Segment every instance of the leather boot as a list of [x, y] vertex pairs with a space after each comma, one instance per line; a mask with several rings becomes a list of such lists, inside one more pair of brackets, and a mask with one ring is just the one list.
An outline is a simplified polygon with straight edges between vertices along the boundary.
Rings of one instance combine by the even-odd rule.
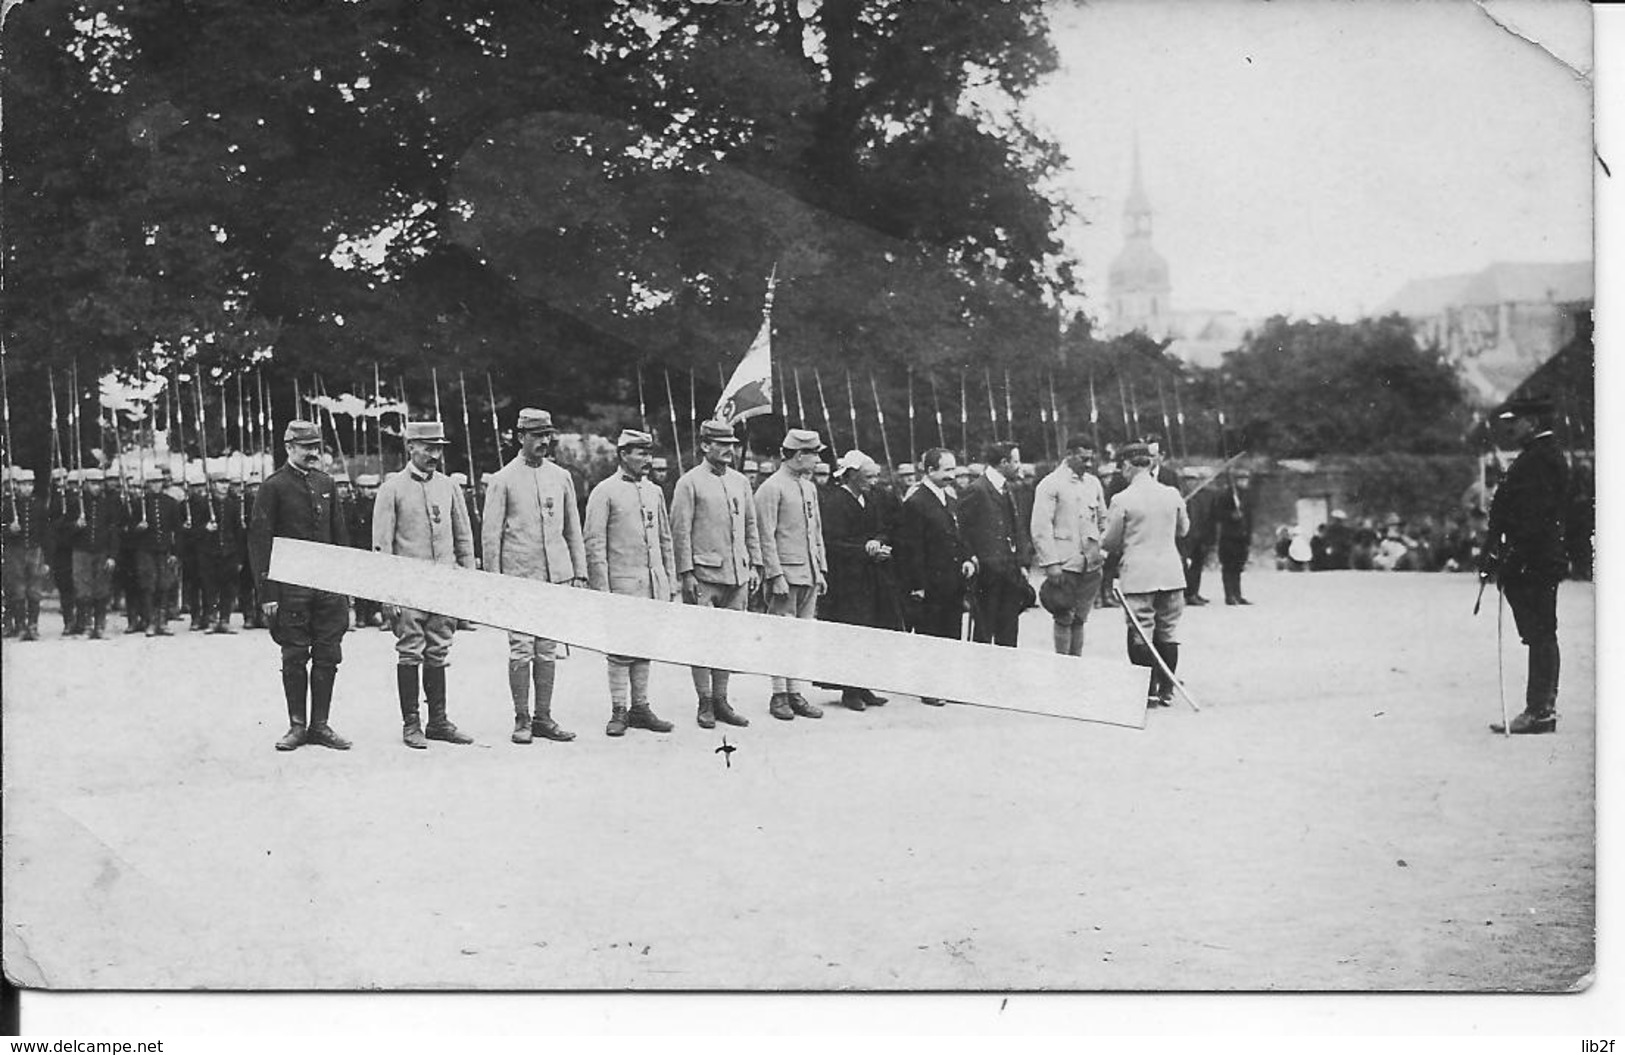
[[145, 632], [146, 636], [154, 636], [154, 630], [151, 619], [145, 609], [147, 603], [145, 598], [137, 594], [131, 594], [126, 599], [126, 617], [127, 623], [124, 633], [129, 634]]
[[769, 712], [772, 717], [782, 720], [794, 720], [795, 714], [790, 706], [788, 693], [775, 693], [771, 695]]
[[514, 711], [514, 729], [510, 740], [516, 744], [530, 744], [533, 740], [529, 704], [531, 681], [530, 663], [510, 662], [508, 670], [510, 690]]
[[613, 737], [619, 737], [624, 735], [627, 729], [627, 708], [615, 705], [612, 710], [612, 716], [606, 726], [606, 735]]
[[1492, 732], [1499, 734], [1509, 733], [1516, 735], [1554, 733], [1556, 726], [1556, 713], [1541, 716], [1533, 715], [1526, 711], [1513, 717], [1508, 725], [1497, 722], [1489, 724]]
[[426, 749], [428, 744], [420, 724], [418, 695], [419, 689], [419, 669], [416, 665], [397, 664], [397, 684], [400, 707], [403, 720], [403, 743], [410, 748]]
[[705, 729], [714, 729], [717, 721], [713, 698], [709, 695], [700, 695], [698, 699], [697, 720], [698, 726]]
[[646, 701], [640, 704], [633, 704], [626, 714], [625, 722], [626, 728], [635, 728], [660, 733], [670, 732], [674, 728], [673, 724], [658, 717], [652, 710]]
[[310, 723], [306, 738], [307, 743], [342, 751], [350, 749], [351, 742], [334, 731], [328, 723], [332, 694], [336, 677], [336, 666], [312, 664], [309, 677], [310, 699]]
[[92, 603], [92, 612], [88, 637], [97, 640], [104, 638], [105, 632], [107, 601], [97, 601]]
[[788, 693], [788, 705], [794, 714], [801, 717], [817, 719], [823, 716], [822, 709], [810, 703], [800, 693]]
[[303, 659], [297, 661], [285, 658], [282, 667], [282, 681], [290, 727], [275, 746], [277, 751], [292, 751], [307, 742], [306, 695], [308, 681], [306, 668]]
[[71, 599], [64, 599], [62, 603], [63, 637], [76, 636], [83, 633], [83, 627], [79, 621], [79, 616], [74, 603]]
[[39, 631], [38, 627], [40, 604], [39, 600], [27, 600], [27, 616], [23, 631], [23, 640], [32, 641], [39, 639]]
[[[1177, 671], [1179, 656], [1179, 647], [1177, 643], [1167, 642], [1155, 643], [1156, 651], [1163, 660], [1170, 672]], [[1161, 678], [1161, 683], [1158, 695], [1159, 706], [1166, 707], [1171, 707], [1175, 690], [1173, 680], [1159, 671]]]
[[555, 669], [554, 664], [537, 661], [531, 664], [531, 675], [535, 691], [535, 715], [530, 728], [532, 735], [556, 742], [568, 742], [575, 739], [576, 734], [561, 728], [551, 717], [551, 703], [554, 685]]
[[879, 707], [883, 706], [888, 702], [888, 698], [879, 696], [872, 691], [866, 688], [861, 688], [856, 690], [863, 701], [869, 707]]
[[425, 665], [422, 672], [424, 693], [427, 702], [428, 720], [424, 733], [427, 739], [462, 745], [473, 744], [473, 738], [461, 732], [447, 717], [446, 683], [446, 668], [429, 665]]
[[1542, 718], [1554, 715], [1560, 674], [1560, 644], [1554, 639], [1532, 643], [1529, 647], [1529, 657], [1525, 712], [1536, 718]]
[[737, 727], [744, 727], [749, 725], [749, 720], [735, 711], [725, 696], [711, 696], [713, 710], [716, 720], [724, 724]]
[[842, 688], [841, 704], [849, 710], [860, 711], [866, 710], [866, 704], [858, 689], [852, 688]]

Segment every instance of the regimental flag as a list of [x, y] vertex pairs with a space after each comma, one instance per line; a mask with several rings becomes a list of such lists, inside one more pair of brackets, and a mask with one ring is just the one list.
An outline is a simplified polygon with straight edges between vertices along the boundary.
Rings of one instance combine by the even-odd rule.
[[745, 355], [722, 390], [714, 415], [716, 419], [735, 424], [753, 417], [774, 412], [771, 346], [771, 314], [776, 271], [769, 279], [761, 327]]

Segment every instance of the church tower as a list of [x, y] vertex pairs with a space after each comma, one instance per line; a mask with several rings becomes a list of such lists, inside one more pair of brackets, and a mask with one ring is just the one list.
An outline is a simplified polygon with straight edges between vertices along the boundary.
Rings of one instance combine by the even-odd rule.
[[1138, 137], [1134, 139], [1132, 184], [1123, 212], [1125, 244], [1110, 266], [1108, 280], [1109, 333], [1114, 336], [1138, 330], [1158, 339], [1168, 336], [1171, 321], [1169, 268], [1166, 261], [1152, 246], [1152, 209], [1143, 185]]

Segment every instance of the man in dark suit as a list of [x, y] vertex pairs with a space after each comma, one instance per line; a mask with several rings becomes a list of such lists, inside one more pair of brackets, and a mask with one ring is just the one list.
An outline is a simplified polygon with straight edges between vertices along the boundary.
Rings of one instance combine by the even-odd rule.
[[1012, 647], [1017, 645], [1019, 615], [1034, 595], [1024, 572], [1031, 559], [1032, 545], [1027, 520], [1019, 515], [1013, 492], [1013, 483], [1020, 475], [1021, 460], [1018, 446], [1008, 442], [992, 442], [985, 449], [986, 470], [962, 493], [958, 511], [962, 536], [978, 561], [978, 576], [973, 584], [972, 627], [974, 641]]
[[1558, 585], [1567, 572], [1564, 525], [1569, 482], [1569, 468], [1552, 429], [1553, 405], [1549, 399], [1532, 398], [1508, 401], [1496, 416], [1520, 451], [1495, 494], [1490, 510], [1487, 551], [1481, 574], [1495, 574], [1500, 589], [1511, 608], [1520, 638], [1529, 650], [1525, 711], [1506, 724], [1491, 723], [1496, 733], [1534, 734], [1555, 732], [1560, 659], [1555, 602]]
[[[904, 503], [896, 557], [911, 609], [910, 622], [915, 633], [955, 639], [960, 636], [966, 581], [976, 573], [977, 562], [961, 538], [959, 526], [946, 490], [958, 466], [953, 453], [943, 448], [933, 448], [922, 454], [921, 465], [924, 475], [919, 487]], [[940, 699], [922, 697], [923, 704], [942, 706]]]

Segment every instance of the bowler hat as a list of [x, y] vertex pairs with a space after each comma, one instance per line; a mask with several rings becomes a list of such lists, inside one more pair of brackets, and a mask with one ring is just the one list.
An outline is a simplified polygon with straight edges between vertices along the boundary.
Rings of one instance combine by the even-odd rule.
[[422, 421], [414, 422], [408, 421], [405, 427], [405, 439], [407, 443], [418, 442], [436, 445], [445, 445], [449, 442], [445, 436], [443, 423], [439, 421]]
[[722, 420], [711, 420], [701, 423], [701, 440], [709, 442], [738, 443], [738, 438], [732, 426]]
[[820, 451], [825, 449], [818, 432], [812, 430], [791, 428], [787, 433], [781, 445], [782, 450], [791, 452], [814, 451]]
[[295, 419], [289, 422], [285, 429], [283, 438], [284, 444], [299, 445], [319, 445], [322, 441], [321, 431], [318, 425], [313, 422]]
[[649, 433], [637, 430], [623, 429], [616, 441], [616, 449], [635, 448], [651, 448], [655, 445], [653, 438]]
[[522, 433], [531, 432], [552, 433], [557, 431], [549, 411], [532, 408], [525, 408], [520, 410], [516, 425], [517, 431]]

